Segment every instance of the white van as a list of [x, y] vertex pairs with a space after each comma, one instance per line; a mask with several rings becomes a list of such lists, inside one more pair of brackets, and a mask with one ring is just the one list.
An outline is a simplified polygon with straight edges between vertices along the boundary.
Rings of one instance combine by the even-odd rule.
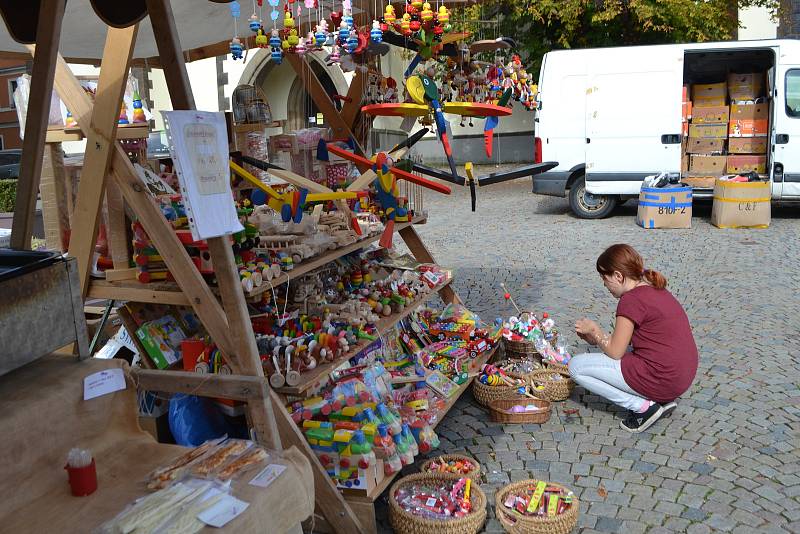
[[[556, 161], [560, 163], [554, 170], [533, 177], [533, 193], [569, 197], [570, 205], [576, 215], [583, 218], [601, 218], [609, 215], [618, 203], [638, 195], [643, 177], [664, 171], [680, 173], [682, 166], [682, 118], [683, 86], [723, 81], [729, 73], [766, 72], [766, 94], [770, 102], [766, 172], [772, 180], [773, 201], [800, 201], [800, 40], [758, 40], [711, 43], [663, 45], [556, 51], [545, 54], [539, 79], [538, 108], [535, 127], [537, 161]], [[694, 197], [711, 196], [711, 189], [695, 189]]]

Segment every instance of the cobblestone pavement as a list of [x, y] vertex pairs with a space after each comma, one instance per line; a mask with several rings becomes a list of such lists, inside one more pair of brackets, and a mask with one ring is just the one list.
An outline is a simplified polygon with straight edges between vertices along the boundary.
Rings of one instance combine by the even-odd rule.
[[[800, 207], [773, 210], [773, 224], [768, 230], [718, 230], [709, 224], [710, 206], [696, 206], [692, 230], [643, 230], [635, 225], [635, 201], [622, 206], [612, 218], [598, 221], [579, 220], [570, 214], [566, 200], [531, 195], [529, 179], [478, 190], [478, 213], [469, 212], [469, 194], [465, 188], [448, 197], [427, 195], [428, 224], [417, 229], [440, 264], [456, 268], [455, 287], [468, 306], [488, 320], [513, 312], [503, 300], [499, 283], [504, 280], [520, 305], [550, 312], [564, 332], [570, 333], [575, 320], [585, 315], [610, 326], [616, 302], [603, 287], [594, 267], [596, 257], [607, 245], [626, 241], [644, 254], [646, 265], [667, 275], [670, 289], [687, 309], [701, 355], [697, 379], [672, 417], [635, 436], [619, 429], [620, 410], [579, 387], [567, 402], [557, 404], [549, 422], [542, 425], [503, 425], [490, 423], [486, 413], [467, 392], [438, 428], [442, 443], [441, 452], [465, 451], [478, 459], [485, 469], [483, 486], [491, 505], [485, 532], [503, 532], [493, 512], [495, 490], [510, 481], [538, 476], [570, 486], [580, 496], [579, 532], [666, 533], [751, 532], [800, 532], [800, 369], [796, 357], [800, 348], [800, 240]], [[377, 515], [385, 520], [386, 508], [379, 505]]]

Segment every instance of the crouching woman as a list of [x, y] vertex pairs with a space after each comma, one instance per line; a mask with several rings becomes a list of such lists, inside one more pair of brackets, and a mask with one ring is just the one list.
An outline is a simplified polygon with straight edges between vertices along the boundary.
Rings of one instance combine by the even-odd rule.
[[667, 281], [663, 275], [655, 270], [645, 269], [641, 255], [628, 244], [616, 244], [604, 251], [595, 264], [604, 285], [613, 296], [618, 299], [614, 331], [609, 335], [594, 321], [585, 318], [577, 321], [575, 328], [577, 335], [589, 343], [598, 347], [603, 352], [576, 355], [569, 363], [570, 374], [575, 381], [586, 389], [628, 410], [628, 414], [620, 424], [623, 429], [634, 433], [643, 431], [676, 408], [675, 400], [688, 390], [694, 380], [698, 365], [698, 353], [687, 315], [679, 302], [666, 288]]

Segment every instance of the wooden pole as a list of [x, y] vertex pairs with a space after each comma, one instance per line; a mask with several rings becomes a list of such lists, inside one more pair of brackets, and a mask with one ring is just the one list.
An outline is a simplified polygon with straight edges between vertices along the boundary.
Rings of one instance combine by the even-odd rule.
[[[208, 332], [225, 355], [235, 355], [223, 309], [190, 258], [171, 227], [155, 204], [139, 178], [126, 154], [117, 143], [112, 156], [111, 176], [119, 186], [127, 203], [136, 214], [176, 280], [181, 289]], [[92, 111], [91, 101], [61, 56], [57, 58], [55, 80], [54, 84], [58, 93], [78, 122], [79, 126], [86, 135]], [[28, 45], [28, 50], [35, 55], [35, 47]]]
[[66, 186], [66, 175], [63, 164], [63, 157], [61, 153], [61, 143], [46, 143], [44, 153], [40, 184], [46, 244], [48, 249], [61, 252], [66, 251], [65, 235], [69, 227], [69, 219], [67, 211]]
[[[233, 255], [229, 238], [225, 236], [207, 239], [211, 257], [236, 355], [234, 359], [237, 363], [237, 372], [252, 376], [263, 377], [264, 375], [238, 273]], [[196, 109], [171, 8], [166, 0], [146, 0], [161, 60], [165, 68], [165, 75], [173, 109]], [[275, 449], [282, 449], [271, 400], [262, 399], [248, 401], [249, 414], [259, 440]]]
[[121, 104], [127, 82], [129, 66], [138, 33], [138, 24], [123, 28], [108, 28], [94, 106], [91, 116], [90, 126], [86, 131], [86, 149], [75, 211], [73, 215], [69, 254], [77, 259], [82, 293], [85, 298], [88, 288], [101, 209], [105, 191], [105, 182], [116, 143], [116, 136]]
[[16, 198], [15, 209], [12, 226], [11, 248], [25, 250], [31, 249], [31, 241], [37, 197], [39, 189], [43, 153], [49, 114], [55, 67], [66, 0], [40, 0], [40, 14], [37, 26], [36, 41], [42, 51], [34, 60], [27, 115]]

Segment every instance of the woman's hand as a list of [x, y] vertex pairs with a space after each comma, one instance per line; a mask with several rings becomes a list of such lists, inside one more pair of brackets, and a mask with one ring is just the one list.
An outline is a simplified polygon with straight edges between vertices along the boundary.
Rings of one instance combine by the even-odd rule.
[[601, 332], [601, 328], [595, 321], [581, 317], [575, 324], [575, 331], [578, 336], [585, 341], [591, 344], [595, 344]]

